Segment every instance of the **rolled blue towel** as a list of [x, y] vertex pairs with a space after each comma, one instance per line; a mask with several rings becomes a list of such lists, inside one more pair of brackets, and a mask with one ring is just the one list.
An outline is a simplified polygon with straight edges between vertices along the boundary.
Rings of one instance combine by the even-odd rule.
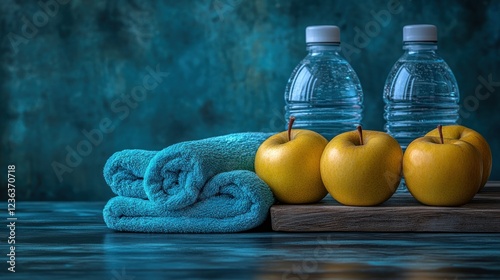
[[149, 164], [151, 159], [159, 152], [157, 151], [151, 151], [135, 149], [136, 150], [124, 150], [113, 154], [107, 161], [104, 167], [103, 174], [106, 182], [114, 193], [121, 196], [140, 198], [146, 199], [147, 197], [143, 185], [144, 174], [146, 173], [146, 169]]
[[106, 205], [103, 211], [104, 220], [109, 228], [120, 231], [167, 233], [210, 233], [237, 232], [251, 229], [261, 224], [266, 218], [270, 207], [274, 201], [273, 194], [267, 185], [253, 172], [245, 170], [237, 170], [228, 172], [219, 173], [212, 178], [201, 188], [196, 200], [180, 209], [170, 210], [165, 205], [142, 199], [118, 196], [111, 199]]
[[194, 203], [197, 199], [202, 188], [210, 178], [220, 173], [235, 170], [247, 170], [254, 171], [255, 155], [259, 146], [272, 134], [268, 133], [237, 133], [200, 140], [183, 142], [170, 146], [159, 152], [152, 158], [144, 176], [144, 188], [148, 198], [155, 203], [163, 205], [169, 210], [181, 209]]

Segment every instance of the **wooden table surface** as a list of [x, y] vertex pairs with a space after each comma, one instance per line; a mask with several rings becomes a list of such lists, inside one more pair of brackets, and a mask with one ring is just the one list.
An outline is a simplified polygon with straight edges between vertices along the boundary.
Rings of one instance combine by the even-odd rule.
[[329, 232], [333, 231], [404, 232], [465, 232], [500, 233], [500, 182], [489, 182], [482, 191], [476, 194], [470, 202], [459, 207], [435, 207], [423, 205], [413, 198], [409, 192], [397, 192], [387, 201], [381, 205], [369, 207], [357, 207], [341, 205], [330, 196], [315, 204], [297, 205], [276, 204], [271, 207], [272, 228], [277, 231], [305, 232], [310, 231], [318, 232], [323, 231]]
[[16, 273], [8, 273], [5, 260], [7, 251], [5, 229], [2, 235], [2, 269], [0, 279], [105, 279], [116, 280], [149, 279], [365, 279], [500, 279], [500, 234], [496, 233], [358, 233], [354, 232], [318, 233], [295, 233], [260, 231], [232, 234], [143, 234], [114, 232], [105, 226], [102, 216], [103, 202], [26, 202], [17, 204], [16, 241]]

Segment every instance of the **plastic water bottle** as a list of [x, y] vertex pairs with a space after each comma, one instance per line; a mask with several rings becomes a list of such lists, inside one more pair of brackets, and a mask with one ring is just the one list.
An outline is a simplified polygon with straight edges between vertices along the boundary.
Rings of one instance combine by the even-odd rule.
[[286, 87], [285, 94], [285, 117], [287, 121], [286, 129], [290, 115], [296, 117], [294, 128], [299, 128], [312, 130], [321, 134], [328, 140], [340, 133], [355, 129], [362, 122], [363, 94], [361, 85], [355, 71], [340, 53], [340, 29], [336, 26], [311, 26], [306, 28], [307, 55], [293, 71]]
[[415, 139], [423, 136], [428, 132], [436, 128], [438, 124], [445, 125], [457, 124], [459, 116], [459, 90], [455, 77], [448, 65], [437, 53], [437, 28], [433, 25], [408, 25], [403, 28], [403, 49], [405, 53], [394, 65], [387, 78], [384, 89], [385, 112], [384, 117], [386, 121], [385, 130], [396, 139], [405, 151], [409, 143]]

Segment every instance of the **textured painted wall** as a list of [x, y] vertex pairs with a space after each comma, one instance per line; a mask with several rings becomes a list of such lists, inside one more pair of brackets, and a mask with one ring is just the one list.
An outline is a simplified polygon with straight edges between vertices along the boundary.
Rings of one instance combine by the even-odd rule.
[[[102, 168], [106, 160], [113, 152], [127, 148], [160, 149], [175, 142], [241, 131], [277, 131], [283, 128], [283, 93], [287, 79], [295, 66], [305, 55], [304, 28], [316, 24], [336, 24], [341, 28], [345, 54], [360, 77], [365, 94], [365, 128], [381, 130], [383, 126], [382, 88], [388, 71], [401, 54], [401, 29], [405, 24], [432, 23], [438, 26], [440, 52], [454, 71], [461, 91], [463, 124], [481, 132], [490, 143], [494, 154], [493, 179], [500, 180], [499, 109], [500, 101], [500, 1], [400, 1], [395, 0], [345, 1], [275, 1], [251, 0], [149, 1], [95, 1], [41, 0], [42, 6], [35, 1], [0, 1], [0, 76], [1, 98], [0, 106], [1, 154], [0, 166], [2, 182], [6, 182], [7, 164], [16, 164], [18, 200], [104, 200], [112, 195], [102, 177]], [[6, 191], [1, 191], [1, 199], [6, 198]]]

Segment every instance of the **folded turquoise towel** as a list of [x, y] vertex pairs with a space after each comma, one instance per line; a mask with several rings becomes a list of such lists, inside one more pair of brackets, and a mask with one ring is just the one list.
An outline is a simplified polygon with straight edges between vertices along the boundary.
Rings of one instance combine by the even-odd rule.
[[[233, 232], [244, 231], [258, 226], [266, 219], [269, 208], [274, 202], [273, 194], [269, 188], [254, 172], [243, 170], [237, 170], [218, 174], [213, 177], [200, 188], [200, 193], [192, 203], [185, 203], [184, 207], [174, 210], [168, 209], [167, 205], [137, 198], [118, 196], [111, 199], [104, 208], [104, 220], [109, 228], [121, 231], [143, 232], [180, 233], [200, 233]], [[185, 194], [186, 187], [180, 191]]]
[[208, 180], [219, 173], [235, 170], [248, 170], [253, 171], [256, 152], [261, 143], [269, 137], [271, 133], [237, 133], [194, 141], [183, 142], [170, 146], [159, 152], [152, 158], [144, 176], [144, 189], [149, 199], [155, 203], [163, 205], [169, 210], [181, 209], [192, 204], [196, 201], [201, 190]]
[[146, 169], [149, 164], [151, 159], [159, 152], [153, 151], [140, 150], [124, 150], [113, 154], [107, 161], [104, 167], [104, 179], [114, 193], [121, 196], [140, 198], [146, 199], [147, 197], [143, 185], [143, 180]]

